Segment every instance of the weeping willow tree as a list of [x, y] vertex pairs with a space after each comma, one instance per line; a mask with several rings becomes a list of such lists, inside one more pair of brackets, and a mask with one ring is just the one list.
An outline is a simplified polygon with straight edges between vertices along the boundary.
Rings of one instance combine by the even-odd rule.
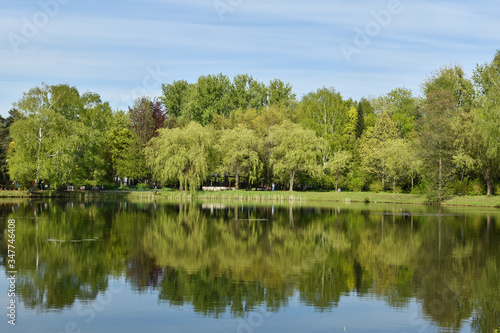
[[275, 176], [284, 181], [289, 180], [289, 191], [293, 191], [293, 187], [296, 176], [302, 173], [315, 177], [320, 176], [322, 171], [319, 162], [321, 150], [325, 144], [323, 139], [317, 137], [314, 131], [303, 129], [302, 126], [298, 125], [286, 120], [281, 125], [273, 127], [271, 133], [268, 138], [271, 148], [271, 156], [270, 160]]
[[185, 128], [161, 129], [158, 136], [152, 139], [145, 151], [147, 162], [153, 171], [153, 175], [156, 179], [168, 182], [180, 182], [180, 190], [187, 188], [191, 191], [195, 191], [210, 174], [213, 157], [213, 136], [209, 129], [202, 127], [199, 123], [191, 122]]
[[235, 174], [235, 186], [238, 190], [240, 176], [247, 176], [250, 183], [255, 180], [262, 171], [262, 163], [259, 155], [260, 143], [254, 131], [243, 127], [237, 127], [236, 129], [224, 131], [219, 141], [218, 148], [219, 154], [221, 157], [221, 164], [220, 168], [223, 173], [227, 172]]

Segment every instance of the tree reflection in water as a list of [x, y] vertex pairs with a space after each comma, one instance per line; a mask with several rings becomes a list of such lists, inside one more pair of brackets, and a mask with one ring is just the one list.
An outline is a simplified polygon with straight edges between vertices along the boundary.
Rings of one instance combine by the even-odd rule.
[[195, 311], [203, 315], [217, 318], [228, 311], [238, 318], [263, 305], [269, 311], [278, 311], [287, 306], [294, 293], [298, 293], [301, 302], [320, 311], [333, 311], [345, 294], [380, 298], [393, 308], [404, 309], [414, 299], [418, 300], [426, 317], [441, 327], [454, 331], [458, 331], [465, 320], [471, 320], [474, 330], [481, 332], [493, 332], [500, 324], [500, 261], [498, 213], [494, 211], [464, 211], [457, 213], [450, 210], [424, 206], [388, 206], [344, 205], [327, 208], [310, 208], [286, 206], [246, 206], [241, 204], [159, 203], [97, 203], [48, 200], [34, 202], [24, 201], [0, 204], [2, 241], [0, 248], [4, 265], [7, 261], [6, 222], [10, 217], [17, 220], [16, 246], [22, 249], [16, 257], [19, 293], [26, 307], [43, 311], [60, 311], [73, 306], [76, 301], [89, 302], [108, 289], [108, 279], [124, 276], [139, 294], [151, 289], [158, 290], [160, 302], [176, 306], [191, 305]]

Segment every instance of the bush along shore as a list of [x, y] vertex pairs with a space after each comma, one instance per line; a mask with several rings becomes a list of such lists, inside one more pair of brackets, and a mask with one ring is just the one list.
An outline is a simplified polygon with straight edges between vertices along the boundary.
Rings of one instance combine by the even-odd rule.
[[[238, 190], [219, 192], [201, 191], [193, 192], [173, 190], [158, 190], [156, 194], [154, 190], [135, 191], [119, 190], [111, 190], [109, 191], [66, 191], [62, 192], [50, 191], [36, 191], [31, 194], [27, 191], [0, 191], [0, 197], [7, 198], [61, 198], [107, 200], [125, 200], [129, 201], [142, 200], [165, 200], [169, 201], [182, 200], [210, 200], [219, 201], [223, 200], [236, 201], [284, 203], [285, 202], [358, 202], [374, 204], [381, 203], [410, 204], [420, 204], [427, 205], [431, 204], [424, 195], [396, 193], [352, 192], [300, 192], [278, 191], [252, 191]], [[462, 206], [493, 207], [500, 208], [500, 196], [457, 196], [441, 202], [442, 206]]]

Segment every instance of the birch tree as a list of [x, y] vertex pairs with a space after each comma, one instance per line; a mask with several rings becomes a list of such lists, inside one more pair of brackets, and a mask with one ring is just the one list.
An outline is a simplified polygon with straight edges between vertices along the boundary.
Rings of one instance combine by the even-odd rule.
[[332, 88], [323, 88], [308, 94], [303, 97], [300, 106], [300, 121], [305, 127], [314, 131], [316, 135], [324, 139], [327, 143], [322, 154], [323, 163], [326, 163], [336, 151], [341, 150], [341, 146], [342, 138], [345, 132], [344, 127], [349, 120], [349, 116], [348, 112], [350, 108], [349, 103], [343, 100], [341, 95]]

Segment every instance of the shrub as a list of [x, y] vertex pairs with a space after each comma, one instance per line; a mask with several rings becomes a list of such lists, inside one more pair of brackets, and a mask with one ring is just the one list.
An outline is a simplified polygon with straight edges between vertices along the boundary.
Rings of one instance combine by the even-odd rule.
[[138, 185], [136, 186], [138, 190], [143, 191], [143, 190], [147, 190], [149, 186], [147, 183], [138, 183], [140, 184], [136, 184]]
[[112, 183], [104, 183], [100, 185], [102, 185], [104, 190], [114, 190], [118, 188], [118, 185], [116, 183], [110, 182]]
[[383, 189], [381, 181], [377, 181], [379, 180], [372, 182], [369, 187], [369, 189], [371, 192], [378, 193], [382, 191]]
[[469, 192], [469, 183], [467, 180], [463, 181], [458, 180], [454, 180], [451, 184], [451, 187], [450, 185], [453, 194], [456, 195], [467, 195]]
[[349, 189], [355, 192], [359, 192], [363, 189], [364, 183], [363, 179], [360, 177], [353, 177], [349, 183]]
[[422, 195], [426, 193], [427, 187], [427, 183], [424, 181], [422, 181], [412, 189], [411, 194]]
[[478, 196], [479, 195], [483, 195], [485, 192], [485, 188], [482, 182], [476, 179], [470, 184], [469, 189], [469, 195], [474, 195]]

